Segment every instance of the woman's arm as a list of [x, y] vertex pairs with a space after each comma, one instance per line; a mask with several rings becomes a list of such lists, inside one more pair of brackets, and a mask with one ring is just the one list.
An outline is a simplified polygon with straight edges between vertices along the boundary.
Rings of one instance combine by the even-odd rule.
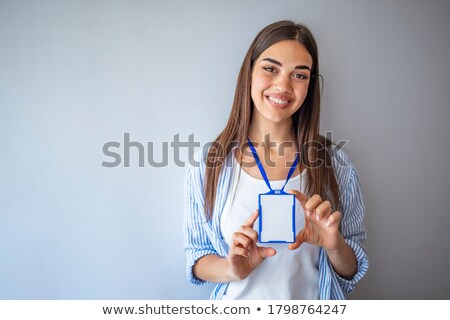
[[232, 275], [230, 271], [229, 265], [227, 259], [216, 255], [206, 255], [199, 259], [196, 263], [193, 268], [194, 275], [198, 278], [208, 282], [221, 283], [230, 282], [235, 280]]
[[258, 238], [258, 233], [252, 228], [258, 216], [258, 210], [256, 210], [240, 228], [237, 232], [232, 234], [230, 248], [227, 257], [223, 258], [217, 255], [207, 255], [200, 258], [194, 266], [193, 271], [196, 277], [205, 281], [220, 283], [235, 281], [244, 279], [260, 265], [263, 260], [267, 257], [275, 255], [276, 251], [272, 248], [266, 247], [260, 247], [256, 245]]
[[356, 284], [363, 278], [367, 271], [369, 266], [369, 261], [367, 253], [362, 244], [366, 239], [366, 232], [363, 224], [365, 213], [365, 207], [362, 198], [361, 186], [355, 169], [346, 155], [341, 152], [341, 156], [345, 163], [349, 166], [350, 170], [344, 175], [348, 178], [342, 179], [342, 191], [340, 196], [341, 202], [341, 208], [343, 215], [340, 224], [340, 231], [347, 246], [351, 248], [355, 257], [357, 263], [356, 272], [351, 278], [342, 276], [341, 272], [337, 272], [338, 267], [333, 264], [333, 268], [335, 269], [338, 282], [346, 294], [354, 290]]
[[344, 239], [341, 234], [341, 240], [340, 240], [337, 248], [333, 250], [326, 250], [329, 258], [334, 270], [344, 279], [351, 280], [357, 272], [357, 264], [356, 257], [352, 249], [346, 244]]

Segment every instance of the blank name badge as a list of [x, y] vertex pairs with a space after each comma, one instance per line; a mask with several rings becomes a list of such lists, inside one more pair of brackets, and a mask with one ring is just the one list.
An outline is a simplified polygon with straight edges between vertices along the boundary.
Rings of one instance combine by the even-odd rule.
[[295, 196], [287, 193], [276, 194], [272, 193], [259, 195], [259, 243], [291, 243], [295, 242]]

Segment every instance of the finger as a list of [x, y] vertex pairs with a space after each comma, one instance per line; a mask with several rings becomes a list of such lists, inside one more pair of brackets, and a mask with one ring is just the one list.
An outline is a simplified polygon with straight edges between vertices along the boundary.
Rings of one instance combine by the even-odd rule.
[[258, 242], [258, 233], [252, 228], [245, 226], [241, 226], [239, 230], [239, 232], [243, 234], [255, 242], [255, 243]]
[[259, 211], [257, 208], [254, 213], [247, 219], [243, 225], [248, 227], [253, 228], [253, 226], [255, 222], [258, 217], [259, 213]]
[[232, 258], [234, 256], [241, 256], [247, 258], [248, 258], [248, 251], [245, 249], [241, 247], [233, 247], [232, 249], [231, 247], [229, 254], [230, 258]]
[[240, 246], [246, 249], [248, 249], [251, 244], [253, 241], [244, 235], [238, 232], [234, 232], [236, 233], [233, 233], [232, 238], [233, 244], [236, 246]]
[[309, 216], [313, 214], [315, 210], [322, 202], [322, 198], [317, 194], [315, 194], [309, 199], [305, 205], [306, 214]]
[[339, 225], [340, 222], [342, 218], [342, 213], [338, 211], [336, 211], [328, 217], [327, 223], [327, 227], [331, 227], [335, 225]]
[[321, 221], [323, 218], [326, 219], [331, 215], [331, 203], [327, 200], [325, 201], [323, 201], [315, 210], [316, 215], [316, 219], [317, 221]]
[[264, 258], [274, 256], [276, 254], [276, 250], [270, 247], [258, 247], [258, 249], [260, 256]]
[[302, 243], [306, 242], [305, 234], [304, 229], [297, 234], [296, 241], [293, 243], [288, 245], [288, 249], [290, 250], [294, 250], [298, 248], [299, 248]]
[[288, 193], [294, 194], [296, 198], [300, 203], [303, 208], [309, 199], [307, 196], [299, 191], [295, 190], [289, 190]]

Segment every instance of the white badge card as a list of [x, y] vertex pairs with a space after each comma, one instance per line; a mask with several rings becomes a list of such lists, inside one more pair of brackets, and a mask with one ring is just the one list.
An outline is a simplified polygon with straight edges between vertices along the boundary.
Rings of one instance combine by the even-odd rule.
[[291, 243], [295, 242], [295, 196], [291, 194], [259, 194], [259, 243]]

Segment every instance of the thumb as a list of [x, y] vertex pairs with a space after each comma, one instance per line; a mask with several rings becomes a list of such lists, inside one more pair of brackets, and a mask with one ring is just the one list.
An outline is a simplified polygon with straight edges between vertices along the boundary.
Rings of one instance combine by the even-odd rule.
[[306, 195], [299, 191], [295, 190], [289, 190], [288, 193], [295, 195], [296, 198], [300, 203], [303, 208], [303, 210], [306, 204], [309, 199]]
[[301, 230], [299, 234], [297, 235], [296, 240], [295, 242], [287, 246], [289, 250], [294, 250], [298, 248], [299, 248], [302, 243], [306, 242], [306, 238], [304, 230]]
[[276, 250], [270, 247], [258, 247], [258, 251], [261, 257], [264, 258], [268, 257], [273, 256], [276, 254]]

